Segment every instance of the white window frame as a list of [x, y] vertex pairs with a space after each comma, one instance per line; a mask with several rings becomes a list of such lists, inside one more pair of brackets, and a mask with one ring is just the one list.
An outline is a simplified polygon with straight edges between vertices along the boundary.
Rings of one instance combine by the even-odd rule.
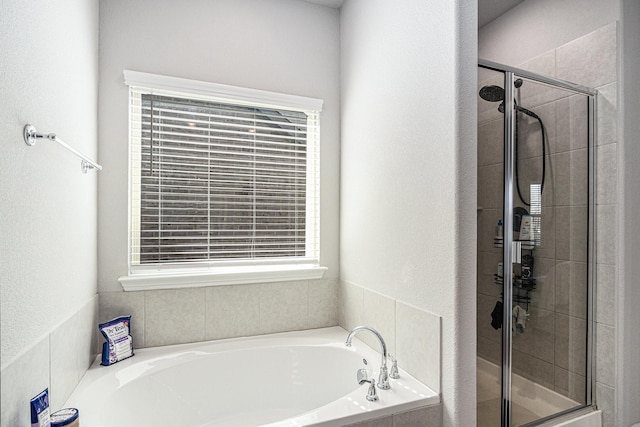
[[[320, 176], [319, 168], [309, 181], [307, 187], [307, 198], [315, 198], [314, 206], [316, 221], [307, 226], [307, 234], [312, 244], [317, 246], [314, 256], [302, 259], [295, 259], [283, 261], [266, 260], [254, 261], [217, 261], [212, 263], [177, 265], [173, 264], [159, 265], [132, 265], [131, 251], [133, 236], [132, 229], [133, 225], [132, 186], [132, 165], [140, 160], [131, 149], [131, 138], [135, 138], [132, 128], [130, 111], [129, 122], [129, 185], [128, 274], [118, 279], [125, 291], [131, 291], [255, 283], [280, 281], [320, 279], [328, 268], [320, 265], [319, 261], [320, 253], [320, 210], [319, 206]], [[318, 99], [218, 84], [128, 70], [124, 70], [124, 80], [130, 90], [143, 90], [147, 93], [170, 95], [186, 95], [194, 99], [202, 99], [233, 104], [295, 110], [319, 114], [322, 109], [323, 100]], [[316, 145], [316, 150], [310, 150], [310, 156], [317, 156], [311, 160], [319, 167], [319, 135], [316, 140], [308, 142]]]

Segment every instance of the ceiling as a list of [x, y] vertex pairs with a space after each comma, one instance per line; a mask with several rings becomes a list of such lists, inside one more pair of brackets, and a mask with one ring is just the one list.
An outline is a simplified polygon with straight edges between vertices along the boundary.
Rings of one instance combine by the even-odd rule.
[[[478, 26], [479, 28], [490, 22], [507, 11], [521, 3], [523, 0], [478, 0]], [[334, 8], [340, 8], [343, 4], [345, 0], [303, 0], [308, 2]]]
[[507, 11], [521, 3], [523, 0], [478, 0], [478, 27], [480, 28], [493, 20]]
[[334, 8], [340, 8], [343, 4], [345, 0], [304, 0], [304, 1]]

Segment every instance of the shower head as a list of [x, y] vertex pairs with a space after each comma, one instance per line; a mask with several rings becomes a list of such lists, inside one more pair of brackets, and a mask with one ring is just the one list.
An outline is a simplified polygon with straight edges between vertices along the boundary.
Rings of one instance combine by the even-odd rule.
[[[479, 92], [479, 95], [483, 100], [491, 102], [501, 102], [498, 108], [500, 113], [504, 113], [504, 102], [505, 92], [503, 88], [499, 86], [493, 85], [488, 85], [482, 87]], [[515, 105], [515, 110], [523, 113], [535, 119], [540, 120], [539, 116], [531, 111], [518, 105], [514, 99]], [[523, 79], [517, 79], [514, 81], [514, 85], [517, 89], [521, 87], [523, 83]]]
[[[505, 94], [505, 90], [501, 87], [496, 85], [488, 85], [482, 87], [479, 92], [480, 97], [485, 100], [491, 102], [500, 102], [504, 101]], [[515, 88], [520, 88], [523, 83], [523, 79], [515, 79], [514, 84]]]
[[483, 99], [490, 102], [498, 102], [504, 100], [505, 92], [503, 88], [499, 86], [493, 85], [488, 85], [481, 88], [479, 92], [479, 96]]

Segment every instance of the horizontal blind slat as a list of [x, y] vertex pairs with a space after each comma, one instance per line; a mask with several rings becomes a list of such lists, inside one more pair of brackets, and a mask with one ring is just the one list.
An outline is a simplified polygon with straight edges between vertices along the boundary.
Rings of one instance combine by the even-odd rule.
[[132, 134], [138, 145], [135, 149], [139, 163], [132, 163], [132, 174], [138, 178], [131, 194], [136, 200], [136, 235], [132, 236], [132, 264], [203, 261], [230, 258], [235, 259], [305, 257], [317, 258], [317, 218], [318, 194], [315, 186], [317, 169], [317, 113], [299, 112], [256, 107], [239, 106], [132, 92]]

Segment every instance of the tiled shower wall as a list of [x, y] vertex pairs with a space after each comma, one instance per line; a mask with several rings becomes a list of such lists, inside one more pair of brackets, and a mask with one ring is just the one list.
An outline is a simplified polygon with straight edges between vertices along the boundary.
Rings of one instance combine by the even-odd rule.
[[[520, 104], [536, 112], [545, 122], [551, 152], [547, 153], [547, 171], [542, 207], [542, 246], [535, 251], [534, 273], [538, 286], [532, 293], [530, 316], [525, 332], [513, 334], [513, 371], [580, 402], [584, 394], [586, 310], [587, 184], [586, 161], [587, 104], [583, 97], [525, 82], [521, 90]], [[616, 238], [617, 151], [616, 68], [616, 24], [614, 23], [520, 65], [523, 69], [577, 83], [597, 89], [596, 206], [596, 346], [596, 401], [605, 413], [605, 425], [612, 425], [614, 389], [615, 326]], [[500, 297], [500, 288], [493, 283], [493, 276], [501, 259], [501, 249], [493, 247], [494, 226], [502, 215], [502, 119], [496, 104], [479, 100], [478, 160], [478, 355], [496, 363], [500, 361], [500, 331], [491, 328], [491, 311]], [[539, 182], [541, 167], [540, 131], [537, 122], [520, 116], [520, 187], [527, 190], [530, 183]], [[479, 84], [503, 84], [494, 79]]]

